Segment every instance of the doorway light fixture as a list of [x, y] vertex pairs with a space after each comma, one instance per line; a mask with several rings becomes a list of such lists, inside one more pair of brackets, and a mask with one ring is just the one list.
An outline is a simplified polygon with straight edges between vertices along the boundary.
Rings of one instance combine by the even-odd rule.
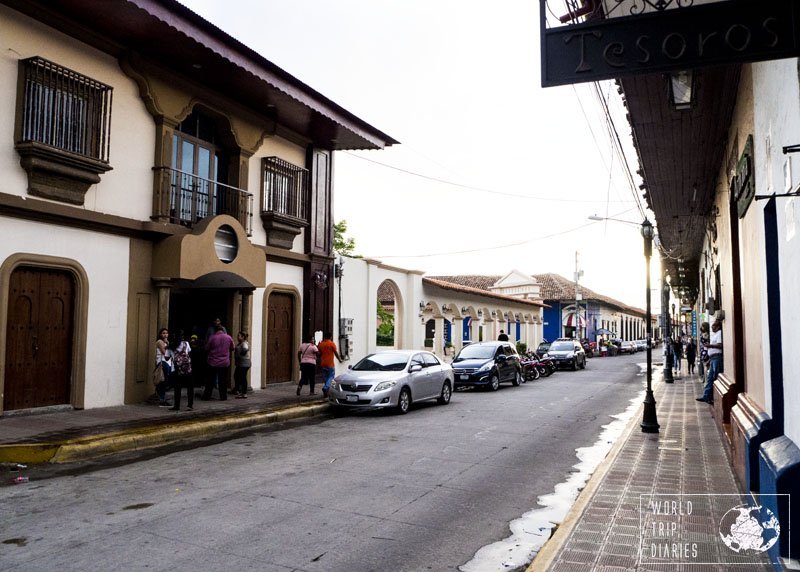
[[669, 73], [669, 88], [670, 102], [674, 109], [679, 110], [687, 110], [692, 108], [695, 91], [694, 73], [690, 70], [683, 70]]

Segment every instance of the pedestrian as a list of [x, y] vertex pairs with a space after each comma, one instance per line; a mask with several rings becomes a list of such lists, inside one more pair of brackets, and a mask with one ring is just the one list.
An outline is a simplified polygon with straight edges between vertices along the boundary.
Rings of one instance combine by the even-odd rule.
[[206, 378], [206, 383], [202, 399], [210, 401], [212, 394], [215, 383], [217, 385], [219, 394], [219, 400], [223, 401], [227, 399], [228, 377], [231, 353], [235, 350], [235, 345], [233, 340], [225, 331], [224, 327], [219, 323], [216, 327], [215, 334], [209, 338], [205, 345], [205, 349], [207, 353], [208, 374]]
[[310, 395], [315, 394], [315, 383], [316, 367], [319, 354], [319, 350], [315, 344], [315, 337], [312, 333], [307, 342], [300, 345], [297, 355], [300, 366], [301, 376], [296, 393], [299, 397], [303, 385], [308, 384], [310, 388]]
[[189, 342], [185, 338], [183, 330], [180, 330], [177, 337], [179, 342], [174, 351], [174, 361], [175, 370], [173, 375], [174, 391], [174, 404], [171, 410], [176, 411], [180, 410], [182, 389], [186, 386], [187, 392], [187, 410], [193, 410], [194, 393], [191, 352], [191, 347]]
[[206, 354], [198, 335], [194, 334], [190, 336], [189, 344], [191, 349], [190, 353], [192, 372], [192, 393], [195, 387], [204, 387], [207, 374], [207, 365]]
[[507, 334], [501, 329], [499, 334], [498, 337], [498, 341], [509, 341], [509, 338]]
[[673, 343], [673, 362], [675, 373], [679, 374], [681, 370], [682, 347], [682, 343], [679, 336]]
[[689, 337], [687, 341], [685, 354], [687, 362], [687, 368], [689, 375], [693, 375], [695, 366], [696, 354], [696, 346], [695, 342], [692, 337]]
[[713, 395], [713, 386], [722, 365], [722, 353], [723, 345], [722, 340], [721, 321], [716, 318], [711, 327], [711, 332], [710, 341], [706, 346], [709, 360], [706, 380], [703, 396], [696, 399], [699, 401], [703, 401], [710, 404], [714, 404]]
[[172, 351], [169, 347], [169, 332], [167, 328], [160, 328], [155, 346], [156, 348], [156, 368], [161, 368], [162, 374], [160, 382], [156, 384], [155, 388], [158, 398], [158, 405], [162, 407], [170, 407], [172, 404], [166, 399], [166, 391], [169, 386], [173, 368]]
[[700, 345], [699, 374], [701, 378], [703, 377], [708, 365], [708, 360], [707, 345], [709, 342], [709, 324], [706, 322], [702, 322], [700, 328]]
[[225, 328], [222, 324], [221, 319], [218, 317], [213, 319], [211, 324], [206, 330], [204, 339], [202, 343], [207, 343], [210, 338], [216, 333], [218, 327], [222, 327], [222, 331], [227, 334], [227, 330]]
[[322, 369], [324, 384], [322, 388], [323, 395], [327, 397], [330, 386], [335, 374], [335, 369], [334, 356], [340, 363], [343, 361], [339, 353], [331, 332], [326, 332], [323, 340], [318, 347], [320, 354], [320, 365]]
[[237, 343], [234, 355], [235, 367], [234, 373], [235, 389], [235, 397], [239, 399], [247, 398], [247, 374], [251, 366], [251, 360], [250, 347], [248, 341], [248, 335], [245, 331], [240, 331], [237, 336]]

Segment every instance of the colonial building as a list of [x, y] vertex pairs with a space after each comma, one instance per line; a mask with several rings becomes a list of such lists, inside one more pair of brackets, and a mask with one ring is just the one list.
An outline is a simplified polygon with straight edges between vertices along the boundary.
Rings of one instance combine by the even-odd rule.
[[[577, 288], [578, 299], [576, 312], [576, 284], [555, 273], [528, 275], [516, 270], [504, 276], [480, 275], [440, 276], [435, 279], [526, 300], [535, 300], [543, 304], [541, 337], [551, 341], [560, 337], [588, 338], [593, 341], [602, 334], [601, 330], [612, 332], [613, 336], [628, 340], [645, 338], [645, 312], [609, 297], [597, 293], [579, 284]], [[505, 325], [513, 336], [518, 330], [517, 324], [512, 321]]]
[[213, 318], [220, 318], [230, 333], [249, 331], [254, 355], [251, 386], [296, 378], [294, 351], [305, 333], [333, 329], [332, 178], [335, 151], [343, 149], [381, 149], [396, 142], [173, 0], [90, 0], [0, 2], [0, 236], [0, 412], [48, 406], [101, 407], [141, 401], [150, 393], [155, 339], [159, 327], [203, 337]]

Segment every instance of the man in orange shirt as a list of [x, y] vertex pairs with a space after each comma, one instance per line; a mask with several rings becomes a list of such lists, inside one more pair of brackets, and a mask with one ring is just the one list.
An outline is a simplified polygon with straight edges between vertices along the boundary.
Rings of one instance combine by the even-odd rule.
[[322, 390], [324, 396], [327, 397], [328, 391], [331, 383], [335, 375], [335, 368], [334, 357], [338, 359], [340, 363], [343, 361], [339, 353], [336, 344], [332, 341], [332, 332], [326, 332], [323, 341], [318, 344], [318, 349], [320, 353], [320, 365], [323, 373], [324, 383]]

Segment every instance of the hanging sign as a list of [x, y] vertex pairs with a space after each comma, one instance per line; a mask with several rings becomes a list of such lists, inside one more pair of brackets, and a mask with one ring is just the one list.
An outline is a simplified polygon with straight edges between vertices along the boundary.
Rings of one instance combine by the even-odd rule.
[[546, 0], [541, 0], [542, 80], [543, 87], [609, 79], [638, 74], [686, 70], [704, 66], [781, 59], [800, 55], [797, 37], [800, 30], [800, 3], [793, 0], [730, 0], [622, 17], [595, 18], [587, 22], [548, 28], [546, 22]]

